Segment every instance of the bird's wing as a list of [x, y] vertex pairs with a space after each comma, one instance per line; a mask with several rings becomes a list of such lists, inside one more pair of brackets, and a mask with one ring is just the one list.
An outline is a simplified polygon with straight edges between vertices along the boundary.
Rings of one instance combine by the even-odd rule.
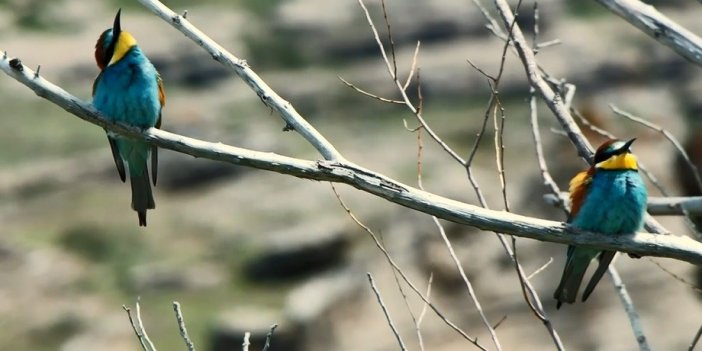
[[[157, 73], [156, 75], [160, 106], [161, 104], [161, 108], [159, 111], [159, 115], [154, 128], [160, 129], [162, 120], [162, 109], [165, 104], [166, 97], [165, 96], [165, 92], [161, 76]], [[158, 149], [156, 146], [152, 146], [151, 161], [152, 181], [154, 185], [156, 185], [157, 179], [158, 157]]]
[[108, 137], [109, 145], [110, 145], [114, 161], [118, 171], [118, 173], [122, 182], [125, 182], [126, 176], [124, 164], [123, 160], [120, 155], [118, 147], [115, 139], [108, 134], [107, 139]]
[[598, 267], [597, 268], [586, 288], [583, 293], [582, 300], [584, 303], [587, 299], [593, 291], [597, 284], [608, 269], [609, 265], [615, 256], [617, 252], [615, 251], [603, 251], [600, 255]]
[[586, 195], [592, 179], [592, 169], [580, 172], [570, 180], [569, 187], [571, 206], [570, 214], [568, 219], [569, 223], [576, 215], [580, 209], [582, 205]]
[[[116, 143], [116, 141], [108, 132], [108, 136], [107, 136], [113, 157], [120, 178], [124, 183], [126, 179], [126, 174], [125, 170], [124, 163], [120, 155], [119, 150]], [[94, 81], [92, 88], [92, 95], [94, 96], [97, 85], [102, 77], [103, 71], [101, 71]]]

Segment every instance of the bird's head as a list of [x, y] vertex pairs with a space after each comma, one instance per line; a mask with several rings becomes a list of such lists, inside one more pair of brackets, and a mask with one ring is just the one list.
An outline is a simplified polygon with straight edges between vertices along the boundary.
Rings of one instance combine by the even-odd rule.
[[117, 62], [133, 47], [137, 45], [135, 38], [129, 33], [121, 29], [120, 19], [121, 9], [117, 13], [114, 22], [113, 27], [106, 30], [100, 35], [95, 47], [95, 56], [96, 62], [99, 68], [102, 69]]
[[631, 153], [630, 148], [635, 140], [635, 138], [628, 141], [610, 140], [602, 144], [597, 150], [595, 154], [594, 161], [596, 169], [617, 170], [636, 170], [638, 169], [636, 157]]

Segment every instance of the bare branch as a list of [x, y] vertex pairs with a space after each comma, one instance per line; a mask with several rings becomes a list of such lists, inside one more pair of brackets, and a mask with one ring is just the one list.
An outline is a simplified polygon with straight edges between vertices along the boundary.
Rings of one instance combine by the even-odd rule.
[[362, 0], [358, 0], [358, 2], [364, 12], [365, 16], [372, 31], [380, 52], [385, 63], [390, 76], [397, 87], [406, 105], [415, 116], [420, 123], [430, 136], [433, 139], [452, 157], [462, 165], [466, 162], [434, 132], [433, 129], [428, 126], [421, 114], [421, 111], [413, 105], [401, 83], [398, 79], [385, 51], [384, 45], [380, 39], [378, 32], [367, 8]]
[[182, 16], [174, 12], [157, 0], [139, 0], [143, 5], [196, 43], [211, 55], [213, 59], [219, 62], [236, 74], [255, 92], [264, 103], [279, 113], [286, 122], [286, 126], [300, 133], [311, 145], [317, 149], [326, 160], [342, 160], [343, 158], [333, 145], [299, 114], [292, 105], [281, 97], [262, 80], [248, 65], [245, 61], [233, 55], [194, 26]]
[[654, 264], [661, 270], [672, 277], [672, 278], [681, 283], [685, 285], [694, 291], [699, 294], [702, 293], [702, 289], [691, 282], [690, 282], [682, 277], [666, 268], [661, 264], [655, 260], [650, 258], [647, 260]]
[[[529, 47], [519, 26], [515, 25], [511, 34], [513, 39], [513, 43], [519, 57], [523, 64], [529, 82], [542, 97], [549, 108], [559, 122], [581, 157], [591, 164], [594, 156], [593, 148], [584, 136], [572, 117], [568, 109], [563, 102], [561, 97], [555, 93], [541, 75], [533, 53]], [[506, 0], [494, 0], [498, 11], [502, 19], [505, 26], [510, 27], [510, 24], [514, 23], [515, 18]], [[645, 218], [645, 227], [648, 231], [663, 234], [668, 234], [668, 231], [653, 218], [647, 214]]]
[[463, 337], [481, 350], [487, 351], [487, 349], [480, 344], [478, 342], [477, 338], [470, 336], [462, 330], [454, 323], [447, 319], [435, 305], [429, 300], [428, 296], [424, 296], [409, 279], [404, 272], [395, 262], [372, 230], [357, 218], [343, 200], [333, 184], [331, 184], [332, 189], [340, 205], [354, 222], [366, 232], [367, 232], [374, 242], [376, 246], [383, 254], [391, 266], [403, 279], [414, 292], [422, 299], [425, 304], [429, 306], [442, 321]]
[[695, 166], [682, 146], [672, 133], [658, 125], [620, 109], [611, 103], [610, 106], [614, 113], [660, 133], [674, 146], [677, 151], [683, 158], [694, 177], [699, 190], [702, 191], [702, 179], [696, 166]]
[[549, 257], [549, 259], [546, 263], [529, 275], [527, 277], [528, 280], [531, 280], [532, 278], [540, 273], [548, 267], [553, 261], [553, 257]]
[[[425, 351], [424, 346], [423, 339], [421, 331], [421, 325], [423, 321], [427, 311], [428, 304], [424, 303], [421, 311], [416, 323], [416, 330], [418, 337], [420, 349], [421, 351]], [[427, 299], [431, 299], [431, 291], [433, 279], [433, 272], [429, 277], [426, 294]]]
[[122, 309], [127, 313], [130, 323], [135, 334], [140, 343], [142, 350], [147, 351], [156, 351], [149, 347], [144, 336], [145, 332], [140, 324], [138, 324], [132, 315], [130, 308], [123, 304]]
[[695, 348], [697, 344], [702, 336], [702, 326], [700, 326], [690, 345], [688, 349], [688, 351], [694, 351]]
[[608, 266], [608, 272], [610, 277], [627, 314], [638, 345], [641, 351], [650, 351], [650, 347], [647, 342], [639, 316], [628, 293], [622, 280], [614, 266], [614, 261]]
[[250, 341], [250, 332], [245, 332], [244, 335], [242, 346], [242, 351], [249, 351]]
[[407, 350], [405, 345], [395, 326], [389, 313], [375, 284], [372, 276], [370, 272], [367, 272], [367, 276], [372, 289], [378, 301], [391, 329], [397, 340], [400, 346], [403, 351]]
[[175, 301], [173, 303], [173, 308], [176, 315], [176, 318], [180, 333], [180, 334], [184, 341], [188, 350], [189, 351], [195, 351], [195, 347], [189, 337], [185, 324], [183, 316], [179, 302]]
[[278, 326], [278, 324], [273, 324], [270, 328], [269, 332], [266, 335], [266, 337], [262, 351], [268, 351], [270, 347], [270, 345], [272, 338], [273, 334], [275, 330]]
[[395, 100], [384, 98], [357, 87], [340, 76], [337, 76], [344, 84], [353, 89], [359, 93], [378, 100], [382, 102], [405, 105], [404, 101]]
[[702, 66], [702, 38], [687, 30], [656, 10], [653, 6], [649, 5], [637, 0], [596, 0], [602, 5], [662, 44], [667, 46], [683, 57], [699, 66]]
[[133, 316], [130, 308], [124, 305], [122, 306], [128, 316], [129, 320], [136, 335], [144, 351], [157, 351], [154, 345], [149, 338], [143, 326], [141, 318], [139, 301], [137, 301], [135, 307], [136, 305], [136, 314], [137, 315]]

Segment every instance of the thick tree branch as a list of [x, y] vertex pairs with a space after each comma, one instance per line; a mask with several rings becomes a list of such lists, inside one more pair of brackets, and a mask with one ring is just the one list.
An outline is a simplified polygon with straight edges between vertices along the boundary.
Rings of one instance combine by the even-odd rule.
[[621, 17], [659, 42], [667, 46], [688, 60], [702, 67], [702, 38], [687, 30], [656, 10], [654, 6], [646, 4], [637, 0], [597, 0], [600, 4]]
[[194, 156], [291, 175], [302, 178], [347, 184], [387, 200], [443, 219], [489, 231], [499, 232], [544, 241], [585, 246], [601, 249], [621, 251], [647, 256], [667, 257], [702, 265], [702, 244], [687, 237], [653, 235], [644, 233], [615, 237], [593, 233], [577, 232], [567, 227], [564, 223], [533, 218], [505, 212], [489, 210], [463, 203], [417, 189], [345, 161], [312, 161], [288, 157], [266, 152], [260, 152], [217, 143], [207, 142], [152, 128], [144, 130], [107, 121], [89, 104], [73, 96], [35, 73], [15, 59], [0, 58], [0, 69], [41, 96], [80, 118], [109, 130], [137, 139], [142, 139], [154, 145]]

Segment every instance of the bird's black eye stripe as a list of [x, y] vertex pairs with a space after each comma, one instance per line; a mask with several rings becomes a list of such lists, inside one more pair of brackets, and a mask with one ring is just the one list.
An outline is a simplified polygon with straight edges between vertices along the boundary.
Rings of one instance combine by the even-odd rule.
[[118, 37], [116, 37], [113, 35], [108, 47], [105, 51], [104, 60], [106, 66], [109, 62], [110, 62], [115, 50], [117, 41], [118, 41]]

